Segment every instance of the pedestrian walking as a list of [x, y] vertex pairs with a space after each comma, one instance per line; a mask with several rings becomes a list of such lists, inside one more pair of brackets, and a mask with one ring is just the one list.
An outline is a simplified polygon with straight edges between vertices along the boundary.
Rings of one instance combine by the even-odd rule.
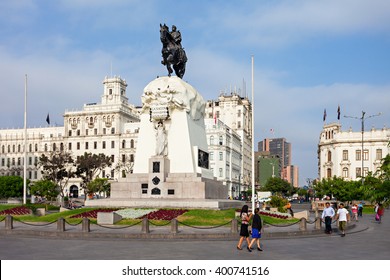
[[252, 224], [252, 239], [249, 245], [248, 251], [251, 252], [252, 250], [252, 245], [256, 242], [258, 251], [263, 251], [262, 247], [261, 246], [260, 241], [262, 229], [262, 220], [259, 214], [259, 208], [256, 208], [255, 210], [255, 214], [253, 215]]
[[353, 220], [358, 221], [358, 206], [359, 205], [355, 204], [351, 207], [352, 213], [352, 219], [355, 219]]
[[363, 202], [360, 202], [358, 205], [358, 216], [361, 217], [362, 217], [363, 207]]
[[247, 249], [250, 250], [249, 246], [250, 242], [249, 235], [248, 226], [249, 228], [249, 222], [252, 216], [252, 214], [249, 215], [248, 212], [248, 205], [244, 205], [241, 210], [240, 216], [241, 222], [240, 233], [240, 237], [237, 247], [238, 250], [242, 250], [242, 244], [244, 240], [245, 239], [246, 239], [247, 245]]
[[331, 207], [329, 202], [326, 202], [325, 204], [325, 208], [322, 213], [322, 221], [324, 221], [325, 225], [325, 232], [326, 234], [330, 234], [332, 233], [332, 229], [331, 226], [332, 220], [335, 215], [335, 211], [334, 211], [333, 207]]
[[339, 229], [341, 233], [341, 237], [345, 237], [345, 231], [347, 223], [348, 222], [350, 221], [350, 216], [348, 210], [345, 209], [343, 203], [340, 203], [339, 208], [336, 215], [336, 220], [340, 221], [339, 222]]
[[376, 221], [377, 219], [378, 223], [381, 223], [382, 217], [384, 214], [384, 208], [382, 204], [380, 203], [379, 202], [376, 212]]

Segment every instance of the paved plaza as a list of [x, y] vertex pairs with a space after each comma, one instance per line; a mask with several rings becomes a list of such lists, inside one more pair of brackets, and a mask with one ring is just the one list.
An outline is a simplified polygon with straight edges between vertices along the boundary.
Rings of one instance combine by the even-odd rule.
[[390, 240], [388, 236], [390, 229], [390, 215], [386, 212], [381, 225], [374, 221], [374, 215], [366, 215], [357, 222], [350, 222], [357, 225], [347, 232], [346, 237], [342, 237], [337, 233], [326, 235], [320, 232], [304, 236], [291, 236], [286, 228], [273, 229], [286, 232], [280, 236], [266, 238], [262, 240], [264, 251], [260, 252], [254, 249], [251, 253], [244, 249], [240, 251], [236, 249], [238, 239], [226, 238], [221, 233], [221, 238], [185, 239], [143, 239], [103, 238], [50, 238], [42, 236], [4, 235], [0, 235], [0, 259], [5, 260], [125, 260], [133, 259], [138, 260], [158, 259], [165, 260], [173, 259], [190, 260], [252, 260], [256, 259], [263, 260], [368, 260], [390, 260]]

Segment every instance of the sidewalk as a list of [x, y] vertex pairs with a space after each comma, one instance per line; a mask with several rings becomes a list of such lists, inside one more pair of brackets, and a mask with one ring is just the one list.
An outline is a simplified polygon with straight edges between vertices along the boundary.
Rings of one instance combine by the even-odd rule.
[[[236, 240], [238, 235], [238, 231], [232, 232], [230, 224], [218, 227], [196, 227], [186, 226], [179, 223], [177, 233], [172, 233], [171, 223], [168, 223], [164, 226], [156, 226], [149, 222], [149, 233], [143, 232], [142, 223], [132, 226], [120, 226], [112, 225], [106, 226], [90, 224], [89, 228], [84, 228], [82, 224], [72, 225], [65, 222], [65, 230], [59, 229], [57, 222], [48, 224], [28, 223], [20, 222], [16, 220], [13, 221], [13, 229], [6, 229], [5, 224], [5, 219], [0, 224], [0, 236], [7, 235], [28, 237], [51, 238], [80, 239], [180, 239], [201, 239]], [[319, 229], [315, 229], [315, 216], [309, 218], [306, 226], [306, 230], [300, 230], [300, 222], [287, 226], [265, 225], [263, 235], [263, 239], [296, 238], [302, 237], [324, 236], [324, 225]], [[356, 233], [368, 229], [369, 225], [366, 219], [361, 221], [348, 223], [347, 233]], [[337, 234], [337, 225], [333, 222], [334, 234]]]

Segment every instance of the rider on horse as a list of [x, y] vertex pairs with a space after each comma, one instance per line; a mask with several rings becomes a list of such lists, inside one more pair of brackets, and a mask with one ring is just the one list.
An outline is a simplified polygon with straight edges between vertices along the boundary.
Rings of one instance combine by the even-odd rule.
[[177, 30], [175, 25], [172, 26], [172, 30], [170, 33], [168, 26], [160, 24], [160, 39], [163, 44], [162, 53], [163, 61], [162, 59], [162, 64], [167, 66], [168, 72], [169, 77], [173, 71], [170, 65], [172, 65], [174, 69], [177, 76], [181, 78], [183, 77], [185, 71], [185, 67], [187, 59], [185, 52], [181, 45], [181, 33]]

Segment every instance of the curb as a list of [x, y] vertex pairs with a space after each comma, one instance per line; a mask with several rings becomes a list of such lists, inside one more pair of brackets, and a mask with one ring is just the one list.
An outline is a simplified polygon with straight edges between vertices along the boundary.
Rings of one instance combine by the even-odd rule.
[[[0, 230], [0, 236], [34, 237], [38, 238], [69, 239], [130, 239], [155, 240], [200, 240], [198, 239], [207, 240], [226, 240], [224, 241], [236, 240], [240, 237], [238, 233], [184, 233], [180, 231], [177, 233], [153, 233], [153, 230], [149, 233], [119, 233], [97, 232], [93, 230], [88, 232], [56, 231], [29, 230], [17, 229], [7, 229], [5, 230]], [[327, 236], [321, 228], [317, 230], [297, 231], [269, 232], [264, 232], [261, 238], [265, 240], [278, 239], [286, 239], [318, 237], [323, 237]], [[356, 233], [364, 231], [368, 229], [368, 226], [362, 228], [356, 225], [350, 225], [347, 229], [348, 234]], [[338, 233], [338, 229], [334, 229], [334, 233]]]

